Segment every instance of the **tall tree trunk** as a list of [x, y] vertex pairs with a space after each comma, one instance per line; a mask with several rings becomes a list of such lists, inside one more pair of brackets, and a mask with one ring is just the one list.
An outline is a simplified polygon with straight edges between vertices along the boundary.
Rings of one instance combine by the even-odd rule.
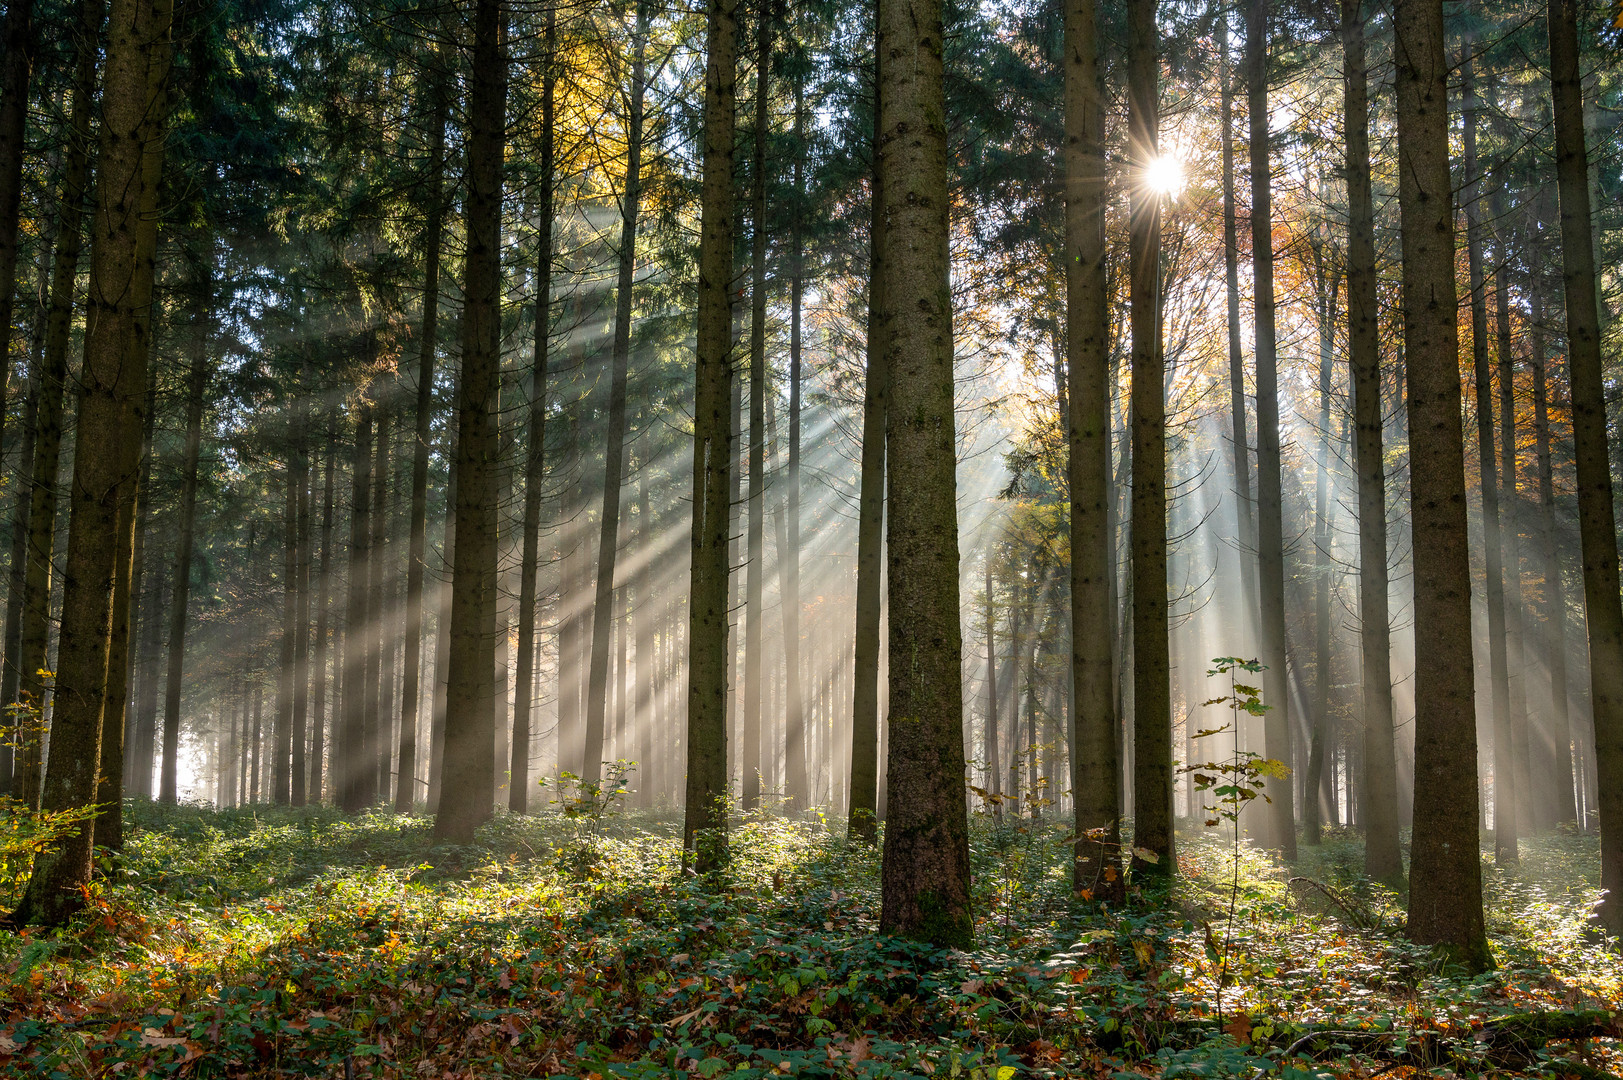
[[497, 479], [492, 468], [499, 449], [495, 415], [500, 389], [500, 222], [507, 71], [501, 41], [502, 11], [498, 0], [476, 0], [467, 161], [468, 182], [462, 359], [458, 414], [456, 521], [458, 533], [453, 578], [444, 773], [434, 831], [437, 840], [466, 843], [491, 812], [494, 794], [494, 639], [497, 563]]
[[[1517, 475], [1517, 443], [1515, 411], [1515, 367], [1510, 324], [1509, 253], [1504, 230], [1508, 228], [1503, 177], [1499, 177], [1490, 207], [1501, 232], [1496, 248], [1494, 287], [1496, 297], [1495, 344], [1499, 381], [1500, 489], [1503, 494], [1505, 595], [1505, 642], [1508, 678], [1509, 725], [1514, 753], [1519, 831], [1533, 829], [1533, 804], [1526, 705], [1526, 669], [1523, 632], [1525, 603], [1522, 578], [1520, 538], [1522, 514]], [[1490, 110], [1498, 104], [1490, 100]]]
[[[635, 723], [637, 734], [636, 760], [639, 764], [638, 804], [644, 807], [652, 806], [654, 771], [654, 735], [656, 720], [653, 708], [658, 682], [654, 658], [655, 565], [651, 559], [642, 562], [635, 579], [635, 631], [636, 696]], [[657, 546], [657, 534], [653, 524], [645, 465], [638, 473], [638, 536], [642, 550], [652, 552]]]
[[1363, 792], [1359, 818], [1365, 833], [1365, 872], [1371, 879], [1391, 883], [1402, 877], [1402, 863], [1398, 840], [1397, 791], [1391, 687], [1386, 510], [1377, 279], [1374, 237], [1374, 207], [1370, 172], [1368, 74], [1365, 20], [1361, 0], [1340, 0], [1344, 56], [1344, 123], [1349, 226], [1347, 262], [1348, 356], [1352, 388], [1359, 515], [1359, 612], [1361, 627], [1363, 718]]
[[295, 546], [294, 581], [295, 601], [291, 628], [293, 635], [293, 684], [292, 705], [291, 804], [301, 808], [308, 803], [307, 758], [307, 726], [309, 718], [310, 614], [310, 502], [308, 426], [308, 401], [302, 392], [306, 374], [302, 371], [299, 382], [300, 394], [294, 408], [294, 442], [291, 461], [294, 506]]
[[[882, 198], [879, 185], [878, 72], [874, 68], [875, 127], [870, 148], [871, 178], [867, 332], [865, 346], [866, 366], [859, 484], [858, 535], [855, 608], [852, 744], [848, 830], [851, 839], [877, 843], [879, 755], [879, 701], [885, 493], [885, 446], [889, 380], [879, 334], [884, 300], [880, 290], [884, 280]], [[788, 656], [789, 610], [785, 603], [785, 651]], [[779, 544], [779, 574], [782, 579], [786, 545]], [[989, 721], [995, 730], [995, 713]], [[988, 787], [996, 791], [995, 780]]]
[[[35, 32], [32, 24], [33, 0], [11, 0], [0, 23], [0, 138], [0, 402], [5, 401], [9, 387], [12, 326], [21, 230], [21, 205], [26, 124], [31, 80], [36, 49]], [[4, 410], [0, 408], [0, 434], [4, 427]]]
[[340, 666], [341, 673], [342, 721], [335, 729], [332, 777], [337, 804], [347, 813], [359, 813], [372, 802], [375, 770], [364, 756], [369, 693], [367, 675], [369, 606], [368, 571], [372, 531], [370, 506], [373, 427], [372, 404], [364, 394], [355, 407], [356, 417], [351, 459], [350, 548], [346, 587], [346, 599]]
[[889, 813], [883, 849], [881, 931], [942, 946], [967, 947], [974, 939], [963, 781], [964, 765], [951, 289], [949, 282], [947, 143], [943, 97], [942, 5], [939, 0], [879, 0], [877, 20], [879, 67], [879, 165], [885, 278], [879, 332], [890, 384], [887, 441], [887, 539], [890, 657]]
[[290, 419], [284, 432], [287, 462], [283, 492], [283, 530], [282, 621], [278, 655], [272, 765], [272, 800], [275, 805], [290, 806], [292, 797], [290, 760], [293, 740], [295, 665], [298, 608], [297, 491], [293, 459], [294, 425]]
[[[1108, 511], [1110, 459], [1110, 404], [1109, 289], [1106, 265], [1105, 216], [1108, 178], [1104, 141], [1104, 113], [1095, 0], [1070, 0], [1065, 9], [1065, 229], [1067, 314], [1065, 336], [1067, 475], [1070, 497], [1070, 680], [1074, 703], [1070, 720], [1070, 781], [1075, 807], [1076, 842], [1072, 873], [1073, 890], [1088, 890], [1096, 900], [1119, 903], [1125, 890], [1120, 857], [1120, 810], [1116, 728], [1119, 722], [1114, 699], [1112, 568], [1108, 554], [1114, 543]], [[1235, 449], [1243, 442], [1243, 396]], [[988, 617], [988, 666], [995, 690]], [[1232, 207], [1226, 205], [1226, 223], [1232, 238]]]
[[1402, 297], [1410, 456], [1415, 638], [1426, 643], [1428, 662], [1415, 671], [1415, 784], [1409, 932], [1417, 942], [1434, 946], [1451, 960], [1477, 971], [1493, 966], [1485, 938], [1481, 892], [1469, 562], [1457, 331], [1453, 204], [1448, 155], [1447, 73], [1441, 0], [1395, 0], [1396, 105], [1402, 249]]
[[[78, 440], [73, 478], [50, 754], [52, 764], [42, 789], [42, 808], [58, 811], [91, 805], [96, 797], [117, 581], [128, 573], [133, 537], [134, 503], [146, 386], [153, 257], [156, 243], [157, 194], [148, 146], [162, 146], [173, 8], [169, 0], [114, 0], [109, 18], [106, 75], [103, 92], [97, 221], [87, 308], [89, 327], [80, 379]], [[13, 922], [60, 925], [83, 905], [92, 867], [93, 826], [87, 821], [64, 838], [60, 847], [39, 855]]]
[[[809, 804], [804, 698], [802, 685], [800, 560], [801, 553], [802, 363], [801, 314], [803, 290], [803, 243], [800, 214], [803, 187], [804, 133], [803, 76], [797, 73], [794, 80], [793, 140], [795, 153], [791, 180], [789, 394], [786, 513], [787, 549], [780, 554], [779, 568], [783, 605], [786, 677], [785, 726], [785, 791], [794, 801], [794, 808], [804, 810]], [[883, 180], [876, 182], [875, 192], [882, 192]]]
[[1623, 605], [1620, 601], [1618, 555], [1613, 492], [1609, 468], [1606, 404], [1600, 349], [1600, 331], [1580, 75], [1576, 0], [1550, 0], [1548, 15], [1573, 424], [1585, 601], [1589, 639], [1591, 694], [1601, 833], [1601, 887], [1605, 891], [1598, 919], [1612, 935], [1623, 936]]
[[[430, 123], [430, 159], [428, 167], [427, 219], [425, 225], [425, 270], [421, 320], [413, 449], [406, 598], [404, 659], [399, 764], [401, 781], [396, 790], [395, 808], [398, 813], [409, 813], [415, 802], [414, 778], [417, 772], [417, 728], [423, 621], [423, 595], [426, 567], [427, 492], [430, 441], [432, 437], [433, 390], [436, 362], [440, 263], [444, 212], [445, 132], [449, 110], [449, 95], [437, 79], [433, 91], [433, 111]], [[550, 115], [543, 117], [543, 137], [550, 142]]]
[[1331, 449], [1330, 421], [1334, 336], [1341, 273], [1326, 266], [1328, 254], [1321, 249], [1315, 254], [1319, 309], [1319, 443], [1316, 476], [1314, 531], [1315, 639], [1315, 700], [1313, 712], [1307, 773], [1303, 787], [1304, 829], [1306, 842], [1317, 847], [1321, 843], [1323, 819], [1329, 801], [1323, 797], [1325, 755], [1330, 736], [1330, 693], [1331, 676], [1330, 587], [1333, 561], [1331, 555], [1332, 532], [1329, 494], [1330, 482], [1329, 469]]
[[[1248, 102], [1256, 378], [1258, 433], [1258, 531], [1261, 658], [1267, 669], [1263, 679], [1268, 710], [1264, 722], [1266, 757], [1290, 767], [1292, 759], [1284, 601], [1285, 584], [1278, 369], [1272, 232], [1268, 86], [1268, 0], [1247, 0], [1245, 61]], [[1296, 859], [1296, 834], [1290, 780], [1286, 780], [1265, 811], [1266, 817], [1259, 832], [1288, 862]]]
[[1132, 613], [1134, 641], [1134, 757], [1135, 853], [1133, 868], [1139, 874], [1171, 874], [1175, 868], [1172, 795], [1165, 477], [1166, 432], [1160, 317], [1160, 268], [1161, 196], [1141, 180], [1158, 153], [1158, 60], [1156, 50], [1155, 0], [1132, 0], [1128, 9], [1128, 156], [1136, 178], [1130, 193], [1130, 270], [1132, 489]]
[[323, 776], [326, 747], [326, 712], [329, 658], [331, 650], [331, 611], [330, 600], [334, 554], [332, 544], [336, 443], [329, 421], [323, 464], [323, 486], [321, 528], [321, 561], [317, 587], [315, 640], [312, 655], [314, 673], [312, 683], [310, 774], [307, 796], [309, 803], [320, 803], [324, 788]]
[[687, 765], [684, 824], [684, 864], [703, 874], [720, 868], [727, 859], [727, 734], [726, 730], [729, 512], [728, 499], [731, 464], [731, 308], [729, 292], [733, 274], [737, 0], [708, 0], [702, 166], [702, 194], [696, 351], [690, 587], [689, 591]]
[[764, 603], [765, 419], [766, 375], [765, 343], [767, 296], [767, 143], [771, 113], [769, 107], [773, 12], [763, 4], [758, 16], [752, 190], [752, 258], [749, 399], [748, 483], [745, 666], [745, 695], [741, 736], [742, 808], [747, 813], [759, 808], [761, 793], [761, 687]]
[[617, 276], [615, 322], [604, 460], [604, 479], [586, 716], [584, 780], [593, 784], [602, 778], [605, 709], [607, 701], [610, 639], [614, 610], [614, 580], [617, 561], [626, 433], [626, 404], [641, 181], [640, 173], [646, 69], [646, 50], [651, 12], [645, 0], [637, 5], [637, 24], [633, 36], [632, 81], [627, 129], [627, 151]]
[[185, 642], [195, 541], [196, 502], [202, 427], [202, 414], [210, 383], [211, 372], [209, 354], [212, 343], [210, 306], [213, 294], [212, 284], [203, 289], [198, 309], [194, 314], [194, 335], [187, 381], [186, 428], [177, 519], [176, 555], [169, 624], [159, 794], [160, 802], [176, 803], [181, 694], [184, 682]]
[[1221, 157], [1228, 359], [1229, 367], [1231, 432], [1231, 460], [1235, 484], [1238, 558], [1241, 572], [1242, 628], [1257, 601], [1256, 562], [1257, 540], [1250, 474], [1251, 451], [1247, 423], [1244, 359], [1242, 339], [1236, 184], [1233, 142], [1233, 91], [1229, 52], [1230, 34], [1226, 14], [1219, 29]]
[[[59, 203], [62, 220], [59, 241], [53, 259], [44, 355], [38, 376], [39, 396], [30, 487], [29, 534], [18, 664], [19, 695], [43, 712], [46, 690], [38, 673], [46, 667], [50, 627], [53, 557], [57, 524], [57, 496], [74, 291], [88, 218], [86, 207], [99, 36], [105, 11], [105, 0], [80, 0], [70, 127]], [[27, 805], [38, 806], [41, 781], [39, 731], [27, 734], [15, 757], [13, 794]]]
[[518, 644], [509, 810], [522, 814], [528, 811], [529, 763], [537, 646], [535, 638], [539, 566], [540, 505], [545, 473], [545, 429], [554, 239], [554, 126], [556, 83], [556, 5], [548, 5], [542, 55], [541, 139], [534, 323], [534, 347], [528, 416], [520, 579]]
[[1578, 822], [1573, 776], [1572, 735], [1569, 721], [1566, 635], [1567, 603], [1558, 533], [1551, 452], [1546, 332], [1545, 334], [1542, 284], [1535, 278], [1530, 293], [1530, 362], [1532, 370], [1535, 447], [1539, 488], [1538, 543], [1543, 581], [1542, 618], [1550, 704], [1548, 727], [1554, 747], [1555, 766], [1550, 802], [1552, 824]]
[[1493, 407], [1492, 373], [1489, 361], [1487, 312], [1480, 202], [1482, 195], [1477, 153], [1478, 103], [1475, 90], [1474, 68], [1467, 41], [1461, 66], [1463, 109], [1463, 188], [1459, 198], [1464, 205], [1471, 320], [1479, 483], [1481, 487], [1487, 635], [1494, 741], [1494, 794], [1495, 862], [1510, 865], [1518, 862], [1516, 769], [1510, 719], [1505, 633], [1505, 604]]
[[368, 804], [388, 799], [391, 750], [388, 738], [391, 703], [388, 688], [391, 675], [384, 661], [390, 620], [389, 589], [393, 579], [389, 572], [389, 536], [388, 527], [390, 456], [393, 435], [394, 379], [386, 376], [371, 386], [376, 422], [371, 480], [373, 486], [370, 507], [367, 571], [368, 609], [369, 617], [364, 636], [366, 653], [365, 670], [367, 700], [362, 767], [371, 770]]
[[986, 761], [986, 786], [993, 815], [998, 821], [1002, 819], [1002, 791], [1000, 726], [999, 709], [1001, 695], [998, 677], [996, 646], [996, 607], [992, 552], [989, 548], [984, 560], [986, 662], [987, 666], [987, 713], [984, 737], [984, 750]]

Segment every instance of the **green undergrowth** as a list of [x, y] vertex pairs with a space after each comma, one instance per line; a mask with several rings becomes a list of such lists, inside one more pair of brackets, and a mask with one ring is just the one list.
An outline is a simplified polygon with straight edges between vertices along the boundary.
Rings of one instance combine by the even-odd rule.
[[[1536, 1009], [1611, 1007], [1623, 996], [1623, 962], [1585, 936], [1585, 917], [1596, 896], [1594, 839], [1568, 835], [1529, 842], [1517, 875], [1485, 869], [1498, 972], [1474, 980], [1451, 974], [1401, 937], [1401, 897], [1361, 880], [1357, 836], [1335, 830], [1289, 871], [1245, 845], [1235, 854], [1214, 829], [1183, 836], [1173, 885], [1113, 913], [1071, 895], [1061, 825], [977, 818], [972, 829], [977, 948], [964, 952], [935, 950], [878, 936], [878, 852], [844, 841], [843, 821], [755, 816], [734, 829], [731, 867], [715, 882], [681, 877], [678, 820], [643, 811], [596, 819], [498, 816], [466, 847], [432, 846], [430, 819], [381, 813], [349, 819], [329, 809], [219, 811], [132, 805], [125, 852], [108, 863], [83, 917], [63, 934], [0, 933], [7, 999], [0, 1029], [0, 1074], [36, 1077], [172, 1076], [597, 1077], [919, 1076], [995, 1080], [1023, 1077], [1405, 1075], [1390, 1065], [1410, 1041], [1447, 1037], [1465, 1045], [1493, 1017]], [[1611, 1043], [1538, 1049], [1527, 1071], [1562, 1072], [1544, 1059], [1584, 1056], [1591, 1067], [1620, 1071]], [[1295, 1035], [1310, 1024], [1379, 1036], [1312, 1046]], [[1473, 1072], [1469, 1054], [1450, 1067]]]

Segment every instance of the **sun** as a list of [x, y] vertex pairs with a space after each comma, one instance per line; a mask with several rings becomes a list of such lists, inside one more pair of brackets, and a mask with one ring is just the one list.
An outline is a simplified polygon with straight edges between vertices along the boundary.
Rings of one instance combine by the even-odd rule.
[[1162, 154], [1151, 160], [1146, 166], [1144, 172], [1144, 182], [1149, 189], [1159, 194], [1175, 197], [1181, 193], [1186, 183], [1186, 175], [1182, 161], [1176, 156], [1169, 154]]

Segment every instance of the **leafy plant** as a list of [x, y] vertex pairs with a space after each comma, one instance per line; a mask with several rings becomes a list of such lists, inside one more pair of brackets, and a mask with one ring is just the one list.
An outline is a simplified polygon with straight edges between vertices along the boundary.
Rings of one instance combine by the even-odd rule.
[[1218, 947], [1208, 928], [1205, 939], [1208, 957], [1216, 966], [1216, 1011], [1221, 1016], [1223, 990], [1230, 978], [1234, 915], [1239, 893], [1240, 817], [1245, 807], [1260, 797], [1266, 803], [1273, 802], [1265, 789], [1267, 780], [1288, 778], [1289, 766], [1240, 746], [1237, 725], [1241, 715], [1262, 717], [1272, 708], [1261, 701], [1261, 688], [1237, 681], [1237, 673], [1259, 674], [1267, 668], [1258, 661], [1234, 657], [1216, 657], [1207, 677], [1228, 676], [1229, 693], [1203, 701], [1202, 707], [1225, 706], [1235, 715], [1223, 724], [1196, 732], [1195, 739], [1206, 739], [1229, 732], [1235, 733], [1229, 757], [1182, 765], [1179, 774], [1193, 774], [1195, 792], [1207, 794], [1214, 800], [1203, 805], [1205, 827], [1216, 827], [1226, 820], [1233, 828], [1234, 867], [1222, 946]]

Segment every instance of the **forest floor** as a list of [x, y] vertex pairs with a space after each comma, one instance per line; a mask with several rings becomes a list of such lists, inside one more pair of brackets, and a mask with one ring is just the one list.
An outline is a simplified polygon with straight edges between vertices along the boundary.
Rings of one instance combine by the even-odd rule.
[[[1618, 1038], [1546, 1043], [1551, 1032], [1619, 1035], [1617, 1005], [1623, 998], [1623, 958], [1586, 938], [1584, 919], [1596, 897], [1596, 841], [1571, 834], [1527, 841], [1517, 875], [1483, 864], [1497, 972], [1473, 979], [1447, 973], [1401, 936], [1401, 897], [1361, 880], [1357, 836], [1337, 829], [1289, 871], [1247, 847], [1235, 855], [1215, 830], [1185, 834], [1173, 888], [1107, 914], [1070, 896], [1061, 826], [976, 818], [972, 834], [978, 943], [972, 952], [941, 952], [878, 937], [878, 855], [843, 839], [843, 821], [753, 816], [734, 832], [734, 862], [719, 892], [679, 876], [679, 824], [671, 816], [631, 812], [603, 819], [498, 816], [469, 847], [431, 847], [430, 819], [379, 814], [348, 819], [329, 809], [217, 811], [136, 804], [127, 815], [128, 841], [82, 919], [65, 934], [0, 933], [0, 1074], [36, 1077], [178, 1076], [587, 1077], [921, 1076], [1011, 1080], [1016, 1076], [1400, 1077], [1440, 1072], [1623, 1076]], [[1567, 1018], [1550, 1028], [1528, 1012]]]

